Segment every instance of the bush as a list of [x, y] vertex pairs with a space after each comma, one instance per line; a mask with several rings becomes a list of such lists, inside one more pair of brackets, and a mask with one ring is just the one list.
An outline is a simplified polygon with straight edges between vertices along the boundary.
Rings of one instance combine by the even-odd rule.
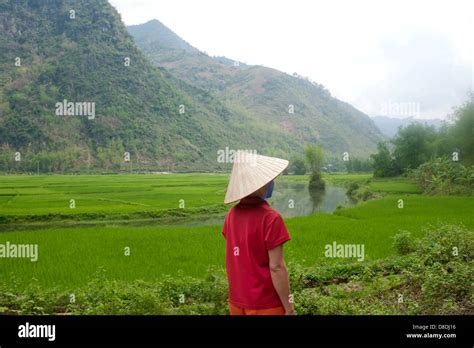
[[[330, 262], [309, 267], [304, 267], [289, 262], [291, 285], [295, 300], [296, 309], [299, 314], [343, 314], [384, 314], [473, 314], [472, 291], [474, 248], [474, 233], [462, 227], [448, 225], [431, 227], [424, 231], [426, 236], [414, 243], [409, 232], [403, 232], [394, 236], [394, 248], [403, 255], [380, 260]], [[154, 281], [135, 280], [131, 282], [106, 279], [104, 271], [98, 271], [84, 288], [74, 290], [75, 302], [70, 302], [71, 292], [42, 288], [34, 280], [27, 288], [19, 287], [14, 281], [12, 286], [0, 285], [0, 314], [83, 314], [94, 315], [109, 314], [114, 315], [133, 314], [156, 315], [224, 315], [228, 312], [226, 271], [219, 269], [210, 269], [204, 280], [179, 275]], [[405, 300], [400, 304], [398, 297], [402, 295]]]
[[474, 186], [474, 166], [466, 167], [460, 163], [452, 160], [447, 157], [442, 157], [423, 164], [416, 169], [411, 174], [418, 182], [427, 194], [473, 194]]
[[349, 186], [349, 187], [346, 193], [350, 198], [358, 201], [359, 200], [366, 201], [374, 197], [374, 193], [372, 192], [368, 186], [364, 185], [365, 186], [360, 186], [360, 185], [354, 182], [352, 182]]
[[323, 179], [322, 178], [320, 173], [313, 173], [310, 178], [309, 186], [309, 190], [311, 191], [320, 190], [324, 190], [325, 188], [325, 183]]
[[[474, 233], [462, 227], [446, 225], [427, 228], [425, 236], [417, 242], [413, 241], [409, 232], [402, 232], [394, 237], [394, 247], [402, 256], [382, 260], [359, 262], [343, 262], [304, 269], [299, 268], [292, 283], [292, 288], [296, 289], [297, 309], [300, 314], [421, 314], [474, 314], [474, 307], [472, 301], [472, 281], [474, 274]], [[399, 296], [405, 300], [400, 303]]]
[[406, 271], [406, 275], [413, 292], [420, 292], [420, 307], [424, 314], [472, 313], [474, 310], [471, 298], [472, 290], [471, 281], [474, 275], [474, 233], [460, 226], [441, 225], [435, 227], [431, 227], [425, 231], [425, 237], [416, 244], [415, 257], [412, 264]]
[[[227, 294], [227, 282], [224, 271], [211, 269], [206, 279], [197, 279], [189, 277], [167, 277], [157, 282], [148, 282], [137, 280], [131, 282], [106, 279], [104, 271], [99, 269], [87, 285], [82, 288], [71, 291], [59, 291], [55, 289], [43, 289], [35, 281], [27, 288], [0, 286], [0, 312], [6, 314], [21, 314], [25, 315], [48, 314], [120, 315], [129, 314], [154, 315], [187, 314], [200, 314], [209, 315], [224, 314], [228, 313]], [[70, 301], [70, 294], [74, 294], [75, 301]]]
[[438, 226], [431, 226], [425, 230], [425, 238], [417, 244], [417, 253], [424, 265], [430, 265], [436, 263], [447, 263], [455, 259], [461, 260], [465, 262], [472, 262], [474, 255], [474, 232], [468, 230], [461, 226], [451, 225], [440, 225]]
[[426, 268], [424, 272], [424, 281], [421, 287], [422, 301], [422, 307], [427, 314], [454, 314], [461, 311], [472, 310], [472, 303], [470, 299], [472, 292], [472, 286], [467, 280], [474, 277], [472, 265], [456, 260], [446, 264], [436, 263], [431, 266]]
[[304, 159], [300, 158], [295, 158], [291, 163], [289, 170], [295, 175], [303, 175], [305, 174], [307, 169], [306, 166]]
[[356, 191], [359, 189], [359, 184], [355, 182], [351, 182], [348, 188], [347, 193], [350, 196]]
[[414, 241], [411, 237], [411, 233], [407, 231], [405, 231], [398, 234], [393, 237], [393, 246], [397, 253], [397, 254], [401, 255], [405, 255], [410, 253], [414, 251], [415, 249]]
[[373, 193], [369, 188], [365, 188], [360, 194], [360, 198], [364, 201], [366, 201], [372, 198], [373, 197]]
[[401, 170], [399, 168], [388, 147], [385, 143], [382, 142], [377, 144], [377, 153], [370, 155], [373, 162], [374, 172], [374, 177], [392, 177], [397, 176], [401, 174]]

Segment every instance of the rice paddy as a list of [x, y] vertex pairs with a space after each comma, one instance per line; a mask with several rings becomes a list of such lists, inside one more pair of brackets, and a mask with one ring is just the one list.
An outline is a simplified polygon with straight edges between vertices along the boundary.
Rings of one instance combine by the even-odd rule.
[[[227, 179], [226, 175], [183, 174], [151, 175], [57, 176], [0, 176], [0, 220], [14, 217], [20, 225], [24, 216], [36, 216], [38, 225], [17, 230], [4, 223], [0, 235], [0, 243], [38, 244], [39, 258], [35, 263], [26, 258], [0, 258], [0, 280], [6, 284], [29, 284], [34, 281], [45, 287], [71, 289], [82, 286], [99, 270], [110, 280], [157, 280], [167, 275], [175, 277], [183, 276], [204, 277], [209, 266], [224, 267], [225, 242], [221, 234], [221, 226], [226, 208], [222, 205]], [[433, 197], [422, 195], [416, 185], [407, 179], [371, 180], [369, 184], [373, 191], [383, 193], [379, 198], [361, 203], [354, 207], [338, 209], [330, 214], [321, 213], [285, 219], [292, 238], [285, 246], [287, 262], [310, 266], [338, 261], [324, 257], [325, 245], [335, 243], [365, 244], [365, 260], [384, 258], [394, 254], [391, 237], [402, 231], [410, 231], [415, 238], [421, 236], [424, 228], [431, 224], [461, 224], [470, 229], [474, 228], [474, 199], [470, 197], [440, 196]], [[152, 217], [142, 226], [123, 224], [124, 216], [134, 219], [134, 213], [152, 212], [178, 215], [185, 211], [192, 212], [177, 224], [166, 224]], [[337, 184], [353, 181], [366, 182], [370, 175], [327, 175], [327, 181]], [[120, 223], [106, 220], [103, 224], [80, 224], [98, 213], [120, 216]], [[214, 212], [215, 224], [196, 226], [188, 222], [187, 218], [205, 219], [208, 211]], [[284, 181], [304, 181], [306, 177], [285, 176], [278, 179]], [[69, 223], [60, 219], [77, 213], [80, 218]], [[54, 224], [43, 217], [55, 214]], [[70, 207], [70, 199], [75, 200], [75, 208]], [[403, 199], [403, 208], [399, 207], [399, 199]]]

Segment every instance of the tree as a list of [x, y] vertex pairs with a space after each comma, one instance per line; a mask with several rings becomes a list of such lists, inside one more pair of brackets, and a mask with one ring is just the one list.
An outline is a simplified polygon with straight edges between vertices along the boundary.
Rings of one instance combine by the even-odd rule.
[[453, 142], [460, 151], [460, 157], [461, 161], [467, 164], [474, 164], [474, 94], [472, 94], [469, 101], [464, 105], [456, 110], [454, 116], [455, 123], [452, 127]]
[[309, 163], [311, 174], [309, 185], [309, 190], [311, 191], [316, 190], [320, 190], [325, 188], [325, 183], [321, 176], [321, 171], [323, 166], [324, 158], [324, 153], [321, 147], [309, 144], [305, 146], [305, 153], [308, 164]]
[[386, 144], [380, 141], [377, 146], [378, 153], [372, 154], [371, 157], [373, 160], [374, 176], [379, 177], [388, 177], [395, 176], [400, 174], [396, 167], [395, 162]]
[[307, 169], [306, 166], [304, 159], [298, 157], [292, 160], [290, 169], [293, 174], [298, 175], [303, 175], [305, 174]]
[[370, 159], [351, 158], [347, 161], [344, 162], [346, 169], [348, 173], [357, 172], [369, 172], [373, 170], [373, 166]]
[[436, 139], [433, 145], [434, 149], [435, 157], [451, 156], [454, 150], [458, 148], [457, 143], [452, 133], [452, 126], [445, 123], [438, 128], [437, 133]]
[[[437, 130], [433, 127], [417, 123], [411, 124], [403, 128], [400, 128], [391, 142], [394, 146], [392, 154], [386, 144], [378, 144], [378, 152], [370, 156], [374, 161], [374, 175], [383, 177], [400, 175], [407, 170], [419, 168], [420, 165], [441, 157], [448, 157], [455, 161], [452, 153], [459, 152], [459, 161], [467, 165], [474, 164], [474, 93], [467, 102], [456, 110], [453, 117], [454, 125], [445, 124]], [[350, 169], [355, 171], [356, 163], [350, 163]]]
[[435, 156], [435, 142], [437, 138], [437, 133], [434, 127], [416, 123], [414, 123], [400, 129], [392, 141], [394, 145], [393, 157], [395, 158], [395, 162], [404, 170], [409, 169], [415, 169], [420, 165], [428, 161]]
[[324, 153], [321, 147], [309, 144], [308, 143], [305, 147], [305, 153], [308, 164], [312, 173], [321, 173], [321, 172], [323, 165], [324, 157]]

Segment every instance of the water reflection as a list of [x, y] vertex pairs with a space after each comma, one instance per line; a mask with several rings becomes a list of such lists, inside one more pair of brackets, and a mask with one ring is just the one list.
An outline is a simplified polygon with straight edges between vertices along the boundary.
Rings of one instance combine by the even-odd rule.
[[312, 213], [313, 213], [320, 210], [321, 205], [325, 197], [326, 192], [326, 188], [314, 189], [307, 188], [312, 204]]
[[276, 181], [272, 198], [269, 201], [273, 208], [277, 210], [285, 217], [291, 217], [309, 215], [318, 212], [332, 212], [339, 206], [351, 206], [355, 204], [347, 197], [345, 188], [338, 187], [327, 185], [324, 190], [308, 190], [308, 183], [300, 182], [282, 182]]

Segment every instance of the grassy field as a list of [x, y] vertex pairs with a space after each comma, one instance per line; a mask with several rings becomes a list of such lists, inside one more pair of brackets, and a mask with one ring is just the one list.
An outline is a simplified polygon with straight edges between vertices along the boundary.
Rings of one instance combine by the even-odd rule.
[[[154, 211], [164, 209], [179, 208], [180, 200], [184, 200], [186, 209], [207, 206], [221, 203], [224, 195], [225, 185], [227, 179], [226, 175], [193, 174], [163, 175], [107, 175], [79, 176], [75, 175], [53, 176], [0, 176], [0, 214], [5, 215], [44, 214], [55, 213], [76, 214], [92, 212], [115, 212]], [[75, 201], [75, 208], [71, 210], [70, 205], [71, 198]]]
[[[0, 232], [0, 242], [39, 244], [39, 259], [36, 263], [23, 259], [0, 259], [0, 275], [5, 284], [29, 284], [34, 277], [41, 286], [71, 289], [82, 286], [100, 269], [108, 279], [124, 281], [161, 279], [164, 275], [204, 277], [209, 266], [224, 267], [224, 242], [219, 224], [206, 226], [160, 226], [156, 224], [144, 226], [109, 225], [90, 227], [28, 229], [20, 231]], [[324, 258], [324, 246], [333, 242], [344, 243], [365, 244], [365, 260], [381, 259], [394, 254], [391, 237], [403, 230], [411, 231], [415, 237], [420, 237], [425, 226], [438, 223], [463, 224], [468, 228], [474, 228], [474, 201], [472, 197], [433, 197], [420, 195], [416, 185], [406, 179], [372, 180], [367, 184], [375, 191], [384, 193], [381, 198], [361, 203], [355, 207], [339, 209], [332, 214], [319, 214], [285, 220], [293, 240], [286, 245], [287, 262], [311, 266], [339, 261]], [[227, 179], [225, 175], [190, 175], [52, 176], [36, 177], [14, 176], [0, 178], [0, 215], [47, 214], [58, 212], [110, 212], [176, 209], [181, 198], [185, 200], [184, 210], [221, 204]], [[327, 178], [328, 182], [343, 185], [350, 181], [367, 182], [371, 176], [363, 175], [334, 175]], [[303, 180], [306, 178], [287, 176], [280, 180]], [[69, 209], [69, 201], [76, 198], [76, 209]], [[404, 208], [398, 208], [398, 199], [403, 199]], [[130, 249], [130, 256], [125, 255], [126, 248]]]
[[[221, 205], [224, 197], [228, 176], [223, 174], [183, 174], [175, 175], [162, 174], [158, 175], [101, 175], [83, 176], [73, 175], [51, 176], [0, 176], [0, 215], [7, 216], [62, 214], [102, 213], [120, 213], [150, 211], [160, 211], [164, 209], [178, 209], [183, 201], [185, 208], [197, 208]], [[368, 185], [375, 192], [421, 193], [420, 188], [406, 178], [371, 180]], [[345, 186], [351, 182], [363, 183], [372, 178], [370, 174], [334, 174], [325, 176], [325, 180], [329, 183], [338, 186]], [[304, 182], [308, 182], [308, 176], [289, 176], [281, 176], [278, 180]], [[70, 207], [70, 200], [75, 200], [75, 208]]]

